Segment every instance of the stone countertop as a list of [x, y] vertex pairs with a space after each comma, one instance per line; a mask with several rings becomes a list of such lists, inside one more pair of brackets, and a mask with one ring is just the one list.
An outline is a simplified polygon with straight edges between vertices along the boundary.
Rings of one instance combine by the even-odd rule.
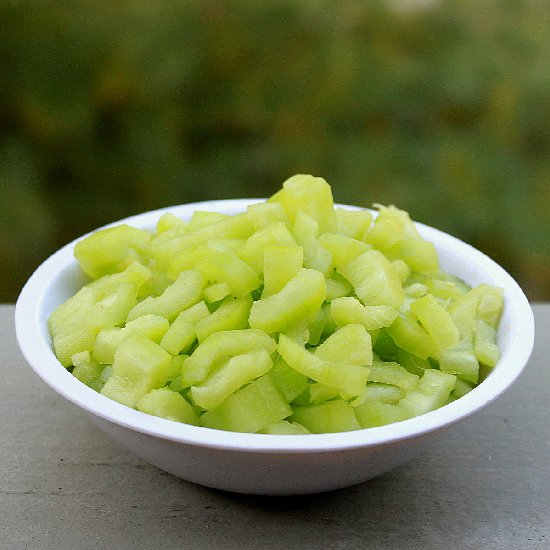
[[420, 457], [384, 475], [354, 487], [318, 495], [295, 497], [264, 497], [237, 495], [200, 487], [160, 471], [128, 453], [95, 427], [85, 413], [53, 392], [28, 368], [17, 347], [13, 325], [14, 305], [0, 305], [0, 435], [0, 549], [159, 549], [180, 547], [201, 549], [228, 548], [283, 548], [478, 549], [550, 549], [550, 304], [534, 305], [537, 335], [532, 359], [516, 384], [500, 399], [476, 415], [464, 421]]

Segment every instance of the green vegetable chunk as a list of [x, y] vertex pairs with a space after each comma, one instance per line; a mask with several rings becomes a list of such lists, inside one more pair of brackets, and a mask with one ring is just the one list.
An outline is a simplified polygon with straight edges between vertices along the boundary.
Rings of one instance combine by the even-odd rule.
[[218, 408], [205, 412], [201, 418], [202, 425], [206, 427], [239, 432], [256, 432], [288, 417], [292, 414], [292, 410], [269, 375], [265, 375], [228, 397]]
[[196, 328], [199, 322], [207, 318], [210, 314], [208, 308], [204, 302], [200, 302], [189, 308], [180, 312], [167, 331], [160, 342], [161, 347], [173, 355], [176, 355], [182, 352], [187, 352], [197, 338], [197, 332]]
[[266, 298], [253, 302], [249, 318], [249, 323], [252, 328], [261, 329], [267, 333], [282, 332], [290, 331], [297, 326], [305, 324], [306, 326], [312, 321], [322, 305], [326, 297], [326, 286], [324, 276], [316, 270], [301, 268], [293, 279], [287, 283], [281, 291]]
[[336, 400], [314, 405], [297, 408], [292, 416], [292, 421], [302, 425], [313, 433], [330, 433], [350, 431], [360, 429], [355, 412], [355, 409], [342, 400]]
[[208, 336], [217, 332], [246, 328], [248, 324], [248, 318], [252, 304], [252, 298], [249, 294], [239, 298], [229, 296], [225, 298], [216, 310], [211, 314], [205, 317], [198, 322], [196, 326], [196, 332], [199, 342], [203, 342]]
[[320, 233], [334, 233], [336, 230], [336, 217], [331, 189], [327, 182], [322, 178], [305, 175], [295, 175], [288, 179], [283, 184], [283, 189], [271, 197], [270, 202], [280, 203], [283, 207], [290, 220], [291, 224], [294, 224], [298, 211], [302, 210], [312, 218], [318, 222]]
[[375, 400], [369, 400], [355, 409], [357, 419], [361, 427], [366, 428], [381, 426], [405, 420], [412, 416], [405, 408], [393, 404]]
[[358, 240], [363, 241], [372, 223], [373, 218], [371, 213], [366, 210], [349, 210], [341, 208], [336, 208], [335, 210], [337, 225], [337, 234], [353, 238]]
[[360, 301], [353, 297], [343, 297], [334, 299], [331, 303], [331, 312], [332, 318], [338, 327], [356, 323], [362, 324], [368, 330], [373, 330], [378, 328], [387, 327], [391, 325], [398, 315], [398, 311], [394, 307], [386, 305], [372, 306], [363, 306]]
[[476, 323], [476, 329], [474, 347], [474, 353], [479, 362], [490, 367], [494, 367], [499, 359], [500, 353], [495, 341], [496, 337], [496, 330], [490, 325], [479, 318]]
[[226, 398], [248, 382], [263, 375], [271, 369], [273, 363], [268, 352], [263, 350], [237, 356], [230, 359], [220, 367], [202, 383], [199, 385], [191, 387], [191, 395], [194, 403], [205, 409], [212, 409], [218, 407]]
[[263, 268], [264, 286], [262, 294], [263, 299], [267, 298], [279, 292], [296, 276], [298, 272], [303, 266], [303, 249], [299, 246], [268, 246], [264, 252], [264, 264]]
[[444, 373], [434, 369], [427, 369], [415, 389], [408, 391], [403, 399], [399, 401], [398, 406], [404, 410], [412, 416], [415, 416], [429, 412], [438, 408], [447, 403], [449, 397], [455, 386], [456, 381], [456, 377], [450, 374]]
[[296, 247], [296, 242], [285, 224], [281, 222], [277, 222], [259, 230], [249, 237], [244, 246], [239, 252], [240, 258], [249, 264], [257, 273], [261, 273], [264, 265], [264, 254], [266, 249], [270, 247]]
[[74, 254], [84, 272], [92, 278], [96, 279], [106, 274], [119, 272], [123, 270], [133, 261], [143, 262], [151, 236], [149, 232], [126, 225], [121, 225], [98, 231], [75, 244]]
[[187, 309], [201, 300], [202, 293], [205, 283], [203, 276], [198, 271], [190, 270], [181, 273], [173, 284], [166, 288], [162, 295], [155, 297], [148, 297], [144, 300], [136, 305], [128, 314], [128, 320], [130, 321], [144, 315], [151, 314], [159, 315], [167, 318], [170, 322], [174, 320], [180, 311]]
[[455, 347], [459, 342], [459, 333], [457, 328], [448, 312], [443, 308], [431, 294], [428, 294], [410, 304], [410, 308], [413, 314], [427, 331], [439, 349], [450, 349]]
[[302, 435], [312, 433], [299, 423], [295, 422], [289, 422], [285, 420], [280, 420], [282, 421], [267, 426], [259, 431], [259, 433], [278, 435]]
[[279, 340], [278, 351], [288, 365], [304, 375], [318, 382], [336, 388], [342, 397], [347, 398], [359, 395], [363, 390], [366, 384], [369, 372], [368, 368], [351, 364], [340, 363], [326, 361], [318, 357], [290, 338], [281, 333]]
[[399, 308], [404, 297], [404, 293], [399, 275], [389, 260], [380, 252], [376, 250], [368, 250], [350, 262], [340, 268], [340, 273], [350, 281], [358, 298], [366, 305], [384, 305]]
[[244, 329], [219, 332], [212, 334], [201, 343], [184, 363], [182, 374], [182, 383], [184, 387], [194, 385], [205, 380], [211, 370], [220, 361], [227, 357], [231, 357], [252, 352], [256, 350], [264, 350], [271, 354], [276, 350], [276, 342], [262, 330]]
[[101, 378], [104, 366], [99, 364], [90, 353], [89, 351], [84, 351], [74, 355], [71, 359], [72, 363], [74, 366], [72, 373], [76, 378], [91, 388], [99, 392], [105, 383]]
[[137, 402], [137, 409], [143, 412], [178, 422], [195, 425], [199, 425], [200, 421], [193, 408], [181, 395], [167, 388], [155, 389], [141, 397]]
[[127, 322], [124, 328], [114, 328], [102, 330], [97, 337], [93, 349], [93, 355], [96, 360], [103, 364], [111, 364], [113, 363], [116, 350], [123, 340], [129, 336], [137, 333], [142, 334], [154, 342], [159, 343], [170, 326], [168, 320], [163, 317], [156, 315], [151, 314], [136, 318], [132, 321]]
[[330, 336], [319, 346], [315, 350], [315, 356], [325, 361], [336, 363], [343, 363], [347, 365], [366, 366], [372, 364], [373, 360], [371, 337], [362, 325], [354, 324], [349, 324], [335, 332]]
[[134, 334], [122, 342], [116, 352], [113, 365], [113, 373], [102, 388], [101, 393], [106, 396], [128, 406], [134, 407], [141, 396], [153, 389], [161, 388], [171, 378], [171, 355], [157, 344], [140, 334]]
[[137, 287], [130, 283], [123, 283], [115, 290], [103, 298], [99, 291], [89, 286], [84, 287], [77, 293], [56, 309], [51, 315], [48, 322], [56, 355], [64, 366], [70, 366], [72, 356], [80, 352], [92, 350], [98, 333], [103, 329], [113, 327], [123, 322], [136, 300], [137, 296]]

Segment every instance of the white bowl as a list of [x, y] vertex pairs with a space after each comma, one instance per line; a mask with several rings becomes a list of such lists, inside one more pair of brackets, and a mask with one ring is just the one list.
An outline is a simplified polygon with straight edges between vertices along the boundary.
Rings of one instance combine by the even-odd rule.
[[[456, 238], [422, 224], [416, 224], [422, 236], [435, 244], [442, 268], [462, 278], [472, 286], [487, 283], [504, 288], [505, 307], [497, 337], [501, 352], [501, 359], [486, 380], [462, 398], [428, 414], [390, 425], [344, 433], [294, 436], [232, 433], [182, 424], [145, 414], [117, 403], [88, 388], [68, 372], [55, 357], [46, 321], [54, 309], [78, 290], [86, 280], [73, 257], [74, 242], [63, 247], [40, 266], [25, 285], [17, 302], [15, 318], [18, 343], [25, 358], [37, 374], [56, 391], [89, 413], [93, 421], [110, 436], [132, 452], [165, 471], [198, 484], [235, 492], [262, 494], [300, 494], [320, 492], [353, 485], [374, 477], [407, 461], [425, 449], [450, 426], [480, 410], [502, 394], [517, 378], [527, 362], [533, 347], [534, 333], [533, 314], [526, 297], [511, 276], [487, 256]], [[234, 215], [260, 199], [245, 199], [201, 202], [144, 213], [112, 224], [124, 223], [152, 230], [160, 215], [167, 210], [185, 219], [195, 210], [210, 210]]]

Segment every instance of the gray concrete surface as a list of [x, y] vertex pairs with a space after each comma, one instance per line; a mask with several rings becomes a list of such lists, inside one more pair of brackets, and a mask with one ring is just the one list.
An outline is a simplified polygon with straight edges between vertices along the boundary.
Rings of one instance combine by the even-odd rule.
[[57, 395], [35, 376], [19, 354], [13, 327], [14, 306], [0, 306], [0, 549], [61, 549], [270, 548], [491, 549], [550, 549], [550, 305], [535, 305], [537, 333], [535, 351], [521, 379], [502, 398], [449, 433], [446, 438], [421, 457], [381, 477], [352, 488], [315, 496], [299, 497], [258, 497], [229, 494], [197, 486], [163, 473], [127, 453], [97, 429], [83, 412]]

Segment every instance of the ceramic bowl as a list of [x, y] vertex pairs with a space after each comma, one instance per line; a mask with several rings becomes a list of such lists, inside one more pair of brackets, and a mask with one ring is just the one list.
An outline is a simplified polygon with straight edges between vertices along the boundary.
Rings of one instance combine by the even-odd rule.
[[[484, 254], [454, 237], [422, 224], [416, 224], [422, 236], [435, 244], [442, 268], [460, 277], [473, 286], [484, 282], [504, 288], [505, 306], [497, 337], [502, 357], [486, 380], [465, 396], [437, 410], [412, 419], [385, 426], [343, 433], [293, 436], [233, 433], [187, 425], [148, 415], [110, 400], [81, 383], [64, 368], [55, 357], [46, 321], [54, 309], [78, 290], [86, 280], [73, 257], [74, 241], [54, 254], [39, 267], [23, 288], [16, 307], [16, 329], [19, 346], [28, 363], [39, 376], [58, 393], [88, 413], [97, 426], [130, 451], [157, 467], [183, 479], [206, 486], [235, 492], [261, 494], [300, 494], [320, 492], [357, 484], [396, 467], [429, 448], [433, 441], [453, 425], [477, 412], [501, 395], [517, 379], [528, 360], [533, 346], [534, 326], [532, 311], [521, 289], [507, 272]], [[111, 224], [126, 223], [140, 228], [153, 229], [160, 215], [167, 211], [186, 219], [196, 210], [207, 210], [235, 214], [261, 199], [239, 199], [194, 203], [145, 213]]]

